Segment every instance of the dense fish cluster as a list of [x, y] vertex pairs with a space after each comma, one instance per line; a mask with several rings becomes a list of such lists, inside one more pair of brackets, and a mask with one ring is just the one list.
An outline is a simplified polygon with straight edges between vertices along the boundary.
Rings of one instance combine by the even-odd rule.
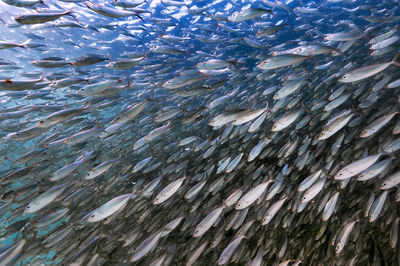
[[176, 0], [117, 0], [111, 1], [53, 0], [1, 0], [0, 8], [0, 265], [225, 265], [400, 265], [399, 235], [400, 169], [400, 121], [399, 110], [400, 64], [397, 60], [400, 36], [397, 25], [400, 20], [399, 4], [396, 0], [257, 1], [225, 0], [184, 2]]

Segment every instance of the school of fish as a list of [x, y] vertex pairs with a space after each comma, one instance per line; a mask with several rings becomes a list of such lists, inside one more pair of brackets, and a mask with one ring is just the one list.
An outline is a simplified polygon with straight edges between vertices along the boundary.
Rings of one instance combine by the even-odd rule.
[[399, 2], [395, 0], [328, 0], [324, 1], [264, 0], [253, 1], [235, 0], [124, 0], [102, 1], [68, 0], [0, 0], [0, 265], [277, 265], [400, 265], [399, 231], [400, 209], [400, 62]]

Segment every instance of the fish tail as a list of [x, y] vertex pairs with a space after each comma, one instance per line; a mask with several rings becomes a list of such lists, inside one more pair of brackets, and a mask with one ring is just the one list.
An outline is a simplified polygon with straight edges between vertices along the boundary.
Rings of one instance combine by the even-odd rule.
[[156, 83], [152, 82], [150, 82], [151, 84], [158, 88], [161, 88], [161, 86]]
[[400, 56], [400, 52], [396, 53], [396, 54], [392, 60], [391, 63], [399, 67], [400, 67], [400, 63], [398, 62], [397, 61], [398, 57]]
[[154, 99], [153, 96], [153, 91], [152, 91], [149, 96], [148, 96], [146, 100], [149, 101], [156, 101], [155, 97]]
[[68, 15], [71, 16], [79, 25], [80, 23], [74, 14], [71, 14], [75, 12], [72, 7], [70, 10], [69, 8], [66, 12], [65, 10], [65, 15]]
[[141, 20], [144, 22], [144, 20], [140, 15], [136, 14], [134, 15], [136, 16]]
[[[343, 53], [340, 49], [336, 48], [330, 47], [333, 51], [338, 53], [338, 54], [342, 55]], [[332, 56], [332, 53], [331, 54]]]
[[227, 60], [227, 62], [228, 62], [234, 66], [236, 70], [237, 69], [238, 70], [239, 69], [238, 66], [238, 61], [236, 60]]
[[45, 77], [45, 73], [43, 70], [39, 79], [39, 81], [42, 81]]
[[55, 85], [57, 80], [55, 79], [50, 83], [50, 87], [51, 86]]
[[90, 112], [94, 111], [93, 107], [91, 103], [86, 104], [83, 108], [84, 110], [88, 110]]
[[62, 143], [65, 145], [67, 144], [70, 139], [68, 136], [67, 139], [66, 137]]
[[29, 44], [31, 40], [32, 39], [28, 39], [28, 40], [21, 44], [20, 47], [25, 49], [29, 49], [28, 43]]
[[63, 13], [66, 15], [71, 15], [71, 13], [76, 12], [72, 9], [74, 8], [71, 8], [67, 10]]
[[48, 8], [50, 7], [42, 0], [40, 0], [39, 3], [43, 5]]

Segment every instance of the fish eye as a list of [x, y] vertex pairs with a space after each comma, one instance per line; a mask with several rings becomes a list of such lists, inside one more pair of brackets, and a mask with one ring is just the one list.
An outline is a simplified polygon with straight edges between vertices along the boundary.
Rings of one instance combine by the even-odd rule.
[[40, 123], [44, 123], [44, 121], [42, 120], [40, 121], [38, 122]]
[[342, 176], [344, 174], [340, 173], [339, 172], [339, 176]]
[[26, 208], [28, 209], [32, 207], [28, 205]]
[[95, 216], [95, 214], [93, 214], [89, 217], [94, 218]]
[[18, 136], [21, 134], [19, 133], [14, 134]]

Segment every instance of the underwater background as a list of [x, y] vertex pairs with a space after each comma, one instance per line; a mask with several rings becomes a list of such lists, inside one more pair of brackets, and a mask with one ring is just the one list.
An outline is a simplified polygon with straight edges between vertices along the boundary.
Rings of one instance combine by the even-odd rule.
[[0, 6], [0, 265], [323, 265], [400, 265], [400, 254], [398, 245], [400, 186], [399, 152], [400, 144], [399, 89], [400, 85], [399, 32], [399, 1], [328, 0], [324, 1], [225, 1], [130, 0], [98, 1], [64, 0], [1, 0]]

